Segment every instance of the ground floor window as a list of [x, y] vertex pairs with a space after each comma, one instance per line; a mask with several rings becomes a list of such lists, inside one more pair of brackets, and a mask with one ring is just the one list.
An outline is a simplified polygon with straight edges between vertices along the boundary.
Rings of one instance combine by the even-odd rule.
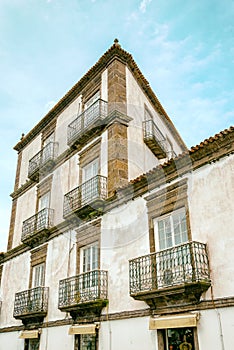
[[195, 343], [196, 343], [195, 339], [194, 328], [190, 327], [191, 328], [170, 328], [163, 330], [158, 330], [158, 341], [159, 349], [162, 350], [196, 350]]
[[96, 335], [90, 334], [83, 334], [81, 335], [76, 335], [75, 338], [75, 350], [97, 350], [97, 345], [96, 347], [97, 339]]
[[25, 339], [25, 350], [39, 350], [39, 343], [40, 345], [39, 339]]

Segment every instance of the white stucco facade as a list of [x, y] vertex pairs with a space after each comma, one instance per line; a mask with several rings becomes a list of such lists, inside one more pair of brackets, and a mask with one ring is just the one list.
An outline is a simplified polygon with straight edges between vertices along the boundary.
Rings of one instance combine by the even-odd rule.
[[[74, 86], [34, 130], [35, 135], [29, 133], [16, 147], [19, 153], [19, 163], [13, 200], [12, 218], [10, 227], [8, 251], [0, 255], [0, 278], [2, 305], [0, 311], [0, 350], [30, 350], [30, 335], [21, 340], [22, 332], [36, 330], [39, 335], [39, 350], [89, 350], [88, 346], [82, 345], [81, 325], [91, 329], [95, 325], [95, 339], [92, 350], [177, 350], [170, 343], [169, 331], [179, 329], [188, 330], [193, 333], [192, 350], [231, 350], [233, 345], [234, 317], [233, 261], [234, 235], [234, 205], [233, 201], [234, 181], [233, 128], [171, 160], [167, 157], [158, 159], [149, 144], [143, 141], [143, 123], [147, 109], [156, 125], [177, 155], [185, 150], [183, 143], [172, 123], [161, 114], [162, 109], [139, 74], [132, 59], [117, 46], [99, 61], [78, 85]], [[68, 145], [67, 132], [69, 124], [84, 112], [84, 104], [98, 92], [101, 99], [112, 105], [125, 105], [126, 113], [107, 114], [101, 124], [89, 125], [86, 119], [82, 121], [82, 132], [75, 144]], [[28, 167], [30, 159], [43, 149], [43, 132], [48, 136], [50, 131], [54, 133], [54, 140], [58, 145], [58, 155], [38, 177], [28, 179]], [[35, 312], [30, 309], [38, 296], [31, 297], [36, 289], [49, 289], [46, 311], [42, 308]], [[45, 210], [53, 210], [52, 220], [49, 215], [39, 218], [42, 198], [48, 194]], [[164, 273], [159, 281], [161, 270], [166, 273], [170, 267], [175, 282], [165, 282]], [[185, 274], [176, 280], [175, 272], [189, 267], [190, 280], [186, 280]], [[31, 218], [36, 219], [28, 225], [27, 240], [22, 234], [23, 223]], [[196, 247], [192, 252], [194, 242], [201, 244], [204, 249], [201, 258]], [[113, 172], [121, 181], [114, 181], [110, 164], [114, 164], [119, 172]], [[67, 213], [64, 209], [65, 196], [74, 190], [76, 195], [67, 196]], [[100, 272], [107, 272], [107, 280], [101, 281]], [[92, 180], [98, 176], [106, 181], [101, 184]], [[20, 317], [14, 313], [17, 304], [21, 312]], [[18, 305], [15, 298], [18, 292], [22, 295]], [[150, 326], [155, 319], [160, 320], [154, 328]], [[167, 317], [163, 327], [159, 326], [163, 317]], [[178, 243], [178, 235], [187, 237]], [[168, 246], [159, 248], [162, 240]], [[60, 283], [64, 279], [67, 283], [64, 288]], [[108, 190], [113, 184], [118, 183], [114, 189]], [[172, 235], [175, 243], [168, 243]], [[132, 272], [129, 266], [134, 259]], [[113, 78], [116, 84], [116, 91], [113, 87]], [[183, 316], [187, 321], [180, 323]], [[43, 301], [39, 292], [39, 302]]]

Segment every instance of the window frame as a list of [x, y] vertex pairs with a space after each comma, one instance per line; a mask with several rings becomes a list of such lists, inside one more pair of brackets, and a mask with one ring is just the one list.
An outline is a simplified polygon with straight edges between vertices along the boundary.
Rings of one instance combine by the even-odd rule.
[[33, 342], [37, 341], [38, 349], [40, 348], [40, 337], [36, 338], [30, 339], [25, 339], [24, 348], [24, 350], [33, 350], [31, 342]]
[[[92, 243], [84, 246], [82, 247], [80, 247], [80, 273], [84, 273], [92, 271], [99, 269], [99, 243], [100, 242], [96, 241]], [[90, 260], [89, 264], [91, 268], [87, 270], [84, 271], [84, 251], [88, 250], [91, 249], [91, 254], [89, 255], [91, 262]], [[93, 250], [95, 247], [96, 252], [95, 253], [96, 257], [95, 259], [96, 265], [93, 269]]]
[[[177, 246], [182, 244], [188, 242], [189, 238], [188, 232], [188, 228], [186, 214], [186, 207], [182, 207], [180, 208], [154, 219], [154, 233], [157, 250], [158, 251], [159, 251]], [[171, 245], [165, 244], [164, 247], [161, 247], [160, 241], [162, 241], [160, 238], [159, 223], [164, 221], [169, 218], [171, 232], [170, 230], [171, 235], [170, 235], [172, 243]], [[179, 223], [181, 227], [184, 222], [183, 221], [184, 219], [186, 227], [186, 232], [184, 231], [180, 230], [179, 235], [181, 239], [180, 242], [176, 242], [175, 224], [173, 218], [180, 214], [182, 213], [184, 214], [182, 219]], [[183, 233], [185, 232], [186, 234], [186, 239], [183, 239]], [[164, 236], [164, 241], [166, 241], [168, 237]], [[164, 232], [165, 236], [166, 232]]]
[[93, 346], [90, 350], [97, 350], [98, 348], [98, 331], [96, 331], [96, 334], [80, 334], [75, 335], [74, 348], [74, 350], [86, 350], [86, 349], [82, 347], [81, 340], [82, 342], [82, 337], [90, 336], [91, 337], [95, 339], [93, 339], [94, 345], [94, 349], [93, 348]]
[[[45, 262], [42, 262], [42, 263], [35, 265], [32, 268], [32, 288], [41, 287], [43, 287], [45, 284], [45, 270], [46, 266]], [[36, 271], [40, 270], [39, 271], [39, 272]]]

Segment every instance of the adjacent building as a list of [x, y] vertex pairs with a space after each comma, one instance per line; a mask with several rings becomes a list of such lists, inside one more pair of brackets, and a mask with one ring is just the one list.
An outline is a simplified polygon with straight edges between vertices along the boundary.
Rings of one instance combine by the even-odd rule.
[[31, 131], [20, 139], [14, 148], [19, 153], [12, 202], [12, 208], [7, 251], [0, 255], [0, 274], [2, 302], [0, 312], [0, 349], [35, 350], [134, 350], [231, 350], [234, 342], [234, 289], [233, 285], [234, 211], [234, 126], [188, 150], [173, 124], [130, 54], [121, 48], [117, 39], [98, 61], [65, 95]]

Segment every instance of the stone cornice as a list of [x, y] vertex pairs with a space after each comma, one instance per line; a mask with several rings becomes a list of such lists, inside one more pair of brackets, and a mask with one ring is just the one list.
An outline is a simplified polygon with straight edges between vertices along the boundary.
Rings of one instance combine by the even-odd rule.
[[[150, 308], [126, 311], [104, 314], [97, 318], [95, 321], [102, 322], [118, 320], [134, 318], [145, 317], [160, 315], [169, 315], [174, 313], [178, 314], [179, 313], [195, 311], [201, 311], [219, 308], [223, 308], [234, 307], [234, 297], [226, 297], [222, 298], [218, 298], [213, 300], [203, 300], [198, 304], [190, 305], [186, 305], [178, 307], [168, 308], [164, 308], [161, 310], [158, 309], [154, 311], [151, 311]], [[71, 325], [73, 322], [71, 318], [64, 319], [60, 319], [52, 321], [44, 322], [41, 326], [41, 328], [53, 327], [57, 327], [62, 326]], [[14, 332], [18, 331], [22, 331], [25, 327], [22, 325], [16, 325], [14, 326], [4, 327], [0, 328], [0, 333]]]

